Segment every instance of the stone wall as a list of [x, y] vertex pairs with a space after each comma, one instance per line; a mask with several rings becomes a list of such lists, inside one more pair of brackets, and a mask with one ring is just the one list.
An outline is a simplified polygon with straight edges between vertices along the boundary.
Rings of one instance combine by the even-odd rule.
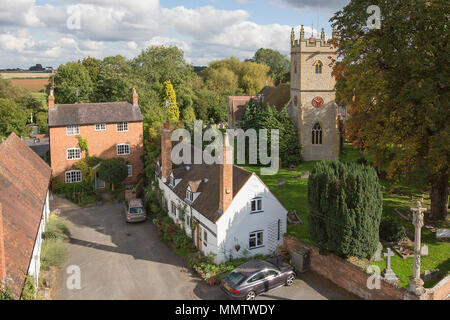
[[309, 262], [309, 269], [330, 280], [338, 286], [364, 299], [373, 300], [402, 300], [406, 289], [381, 281], [380, 284], [380, 289], [367, 289], [367, 281], [370, 275], [366, 273], [363, 269], [343, 259], [332, 254], [320, 255], [317, 248], [302, 242], [295, 238], [285, 235], [284, 239], [286, 248], [290, 252], [297, 246], [301, 246], [306, 248], [310, 251]]

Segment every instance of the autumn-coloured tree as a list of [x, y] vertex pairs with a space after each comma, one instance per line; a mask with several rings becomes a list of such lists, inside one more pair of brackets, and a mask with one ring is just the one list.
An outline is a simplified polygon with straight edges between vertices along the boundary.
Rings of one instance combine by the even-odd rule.
[[369, 14], [366, 9], [373, 4], [372, 0], [352, 1], [341, 10], [337, 12], [331, 20], [336, 30], [335, 44], [338, 49], [338, 61], [335, 67], [337, 98], [350, 108], [350, 116], [346, 126], [346, 136], [373, 153], [378, 164], [385, 164], [390, 177], [394, 177], [406, 174], [413, 174], [421, 177], [430, 186], [431, 210], [431, 217], [437, 219], [448, 218], [448, 189], [450, 154], [450, 135], [449, 76], [450, 66], [448, 45], [450, 41], [450, 33], [448, 29], [449, 3], [445, 0], [423, 1], [389, 0], [376, 1], [381, 13], [381, 25], [379, 29], [370, 29], [367, 22]]
[[177, 122], [179, 121], [180, 113], [178, 106], [177, 107], [176, 95], [171, 82], [172, 81], [168, 80], [164, 82], [163, 87], [161, 93], [161, 98], [162, 104], [166, 107], [167, 119], [172, 122]]

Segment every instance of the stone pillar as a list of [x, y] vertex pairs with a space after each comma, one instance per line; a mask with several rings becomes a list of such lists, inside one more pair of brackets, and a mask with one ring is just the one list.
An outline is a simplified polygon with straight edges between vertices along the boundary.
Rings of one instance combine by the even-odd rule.
[[413, 275], [410, 279], [410, 282], [407, 288], [408, 293], [406, 298], [411, 299], [424, 299], [424, 295], [426, 292], [423, 286], [424, 283], [420, 276], [421, 254], [421, 229], [424, 224], [423, 219], [425, 208], [422, 208], [420, 201], [417, 201], [417, 208], [410, 208], [413, 212], [413, 220], [412, 222], [415, 227], [414, 252], [414, 256]]

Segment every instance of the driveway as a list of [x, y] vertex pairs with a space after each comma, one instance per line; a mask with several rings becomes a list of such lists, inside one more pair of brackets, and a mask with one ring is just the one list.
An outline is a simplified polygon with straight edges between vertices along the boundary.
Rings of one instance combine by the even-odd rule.
[[[122, 205], [111, 204], [85, 208], [80, 208], [63, 199], [55, 197], [51, 204], [52, 209], [60, 208], [62, 216], [67, 219], [71, 232], [71, 238], [68, 244], [68, 259], [61, 270], [55, 295], [55, 299], [159, 299], [164, 300], [181, 299], [185, 300], [200, 299], [228, 299], [218, 287], [210, 287], [189, 270], [184, 258], [177, 255], [158, 238], [158, 231], [150, 221], [131, 225], [125, 222]], [[301, 276], [292, 287], [279, 288], [257, 298], [258, 299], [351, 299], [353, 296], [335, 286], [330, 282], [312, 273], [301, 274]], [[81, 274], [81, 289], [68, 289], [66, 283], [70, 274], [66, 274], [67, 266], [79, 266]]]

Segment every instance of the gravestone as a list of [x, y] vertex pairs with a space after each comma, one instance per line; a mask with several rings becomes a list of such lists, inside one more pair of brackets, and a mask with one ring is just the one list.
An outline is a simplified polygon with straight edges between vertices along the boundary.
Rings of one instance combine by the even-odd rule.
[[309, 177], [309, 171], [304, 171], [302, 172], [301, 173], [301, 178], [304, 179], [308, 179]]
[[382, 255], [383, 246], [382, 246], [381, 242], [378, 242], [377, 247], [377, 249], [373, 256], [371, 257], [370, 261], [379, 261], [383, 260]]
[[437, 229], [436, 232], [436, 238], [439, 239], [450, 239], [450, 229]]
[[429, 252], [428, 247], [427, 245], [423, 245], [421, 248], [421, 256], [428, 256]]

